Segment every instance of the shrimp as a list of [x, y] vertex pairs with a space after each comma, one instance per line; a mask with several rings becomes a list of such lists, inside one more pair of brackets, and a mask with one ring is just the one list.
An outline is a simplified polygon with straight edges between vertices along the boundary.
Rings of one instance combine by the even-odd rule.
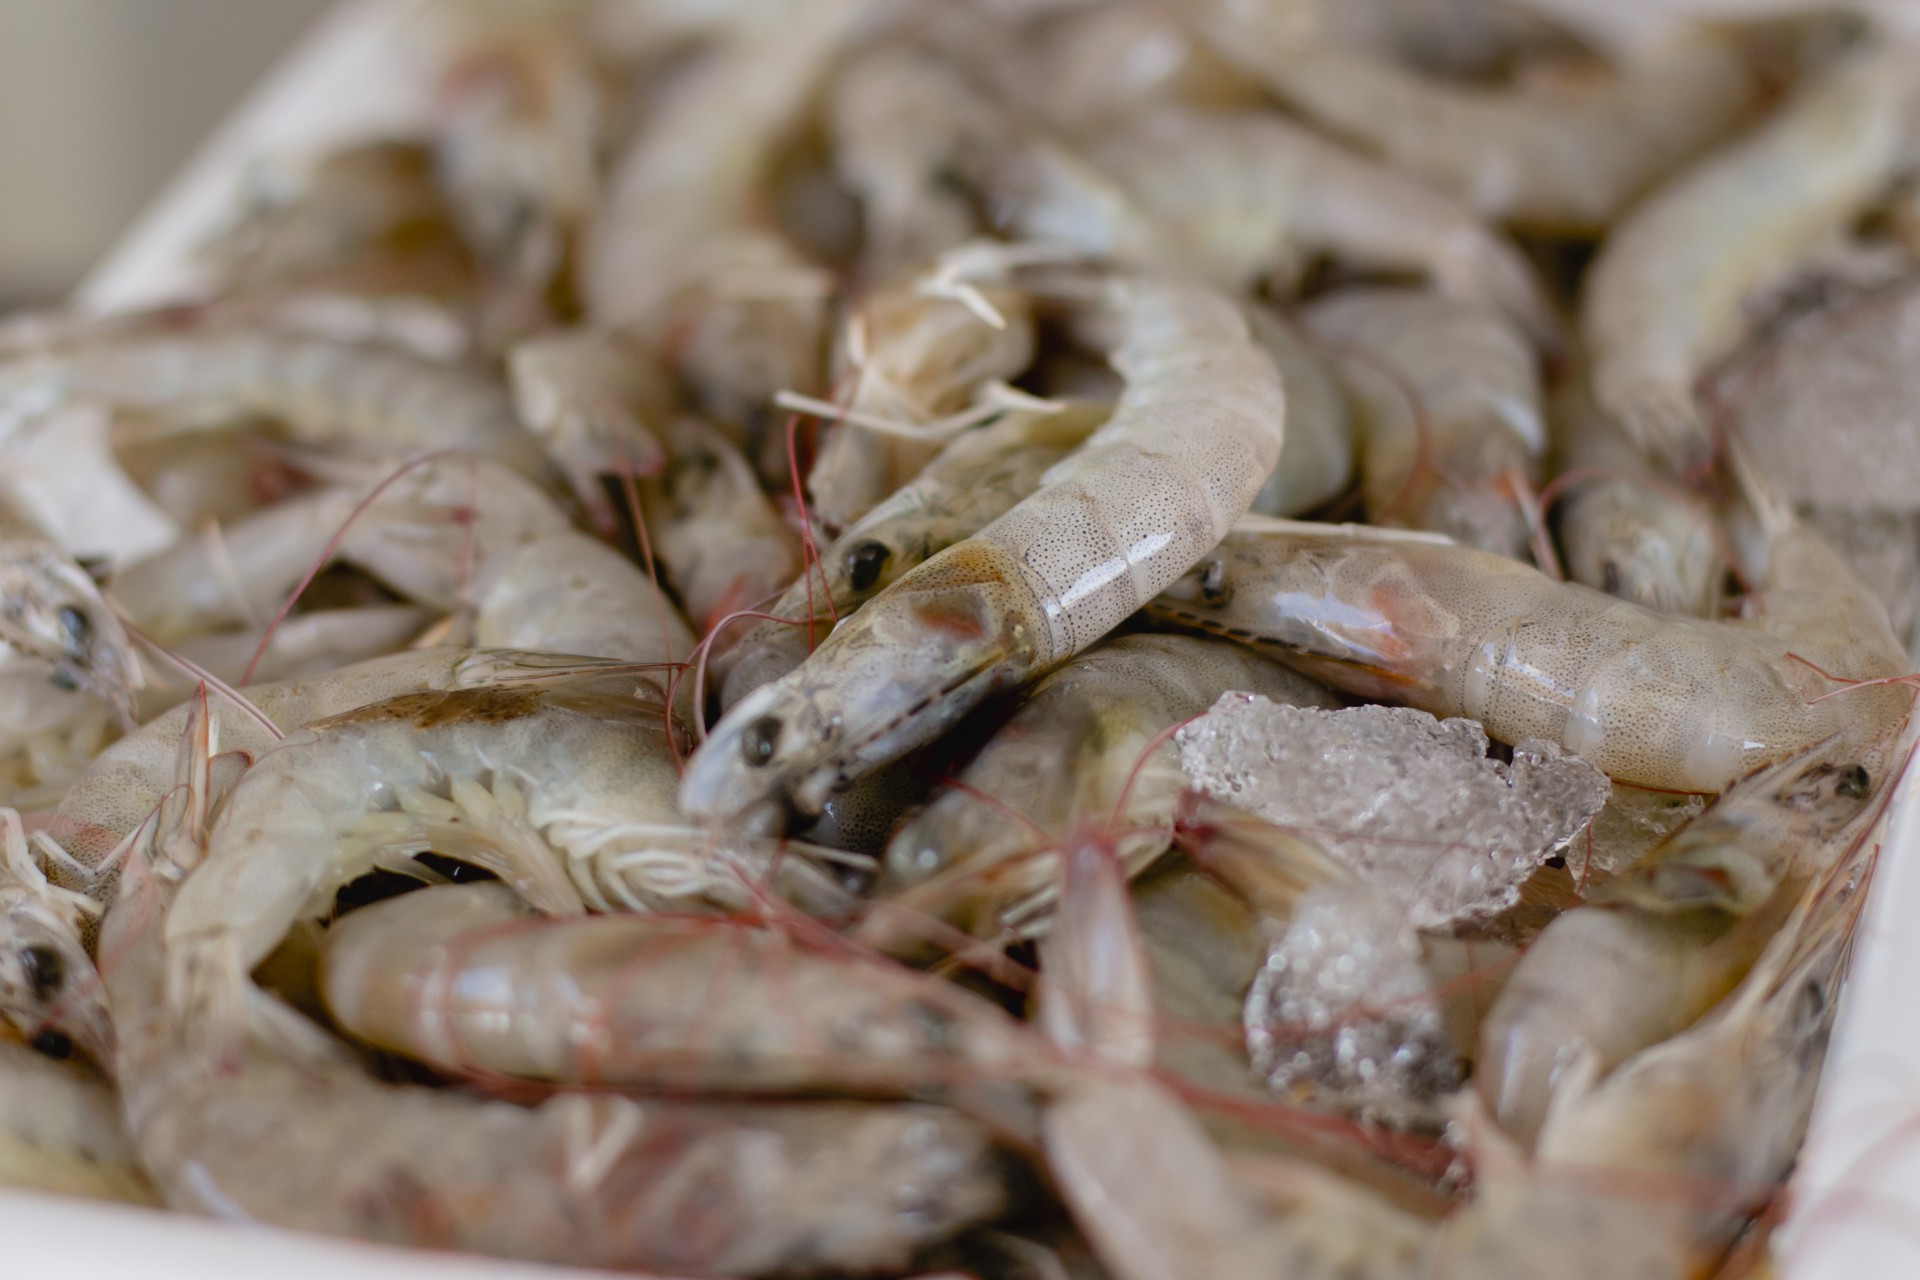
[[702, 419], [680, 415], [663, 423], [659, 433], [669, 458], [664, 472], [641, 482], [639, 492], [656, 551], [687, 613], [703, 632], [727, 615], [763, 602], [791, 582], [803, 563], [797, 541], [761, 488], [750, 463], [722, 432]]
[[783, 130], [811, 95], [865, 7], [859, 0], [827, 0], [826, 4], [792, 5], [718, 48], [673, 84], [633, 147], [615, 161], [602, 205], [589, 234], [575, 283], [590, 321], [600, 328], [633, 330], [649, 344], [672, 349], [680, 372], [693, 386], [697, 406], [757, 453], [767, 432], [772, 396], [785, 387], [814, 392], [825, 338], [830, 287], [790, 243], [754, 218], [755, 202]]
[[1594, 232], [1604, 228], [1629, 201], [1737, 127], [1759, 102], [1762, 84], [1730, 36], [1700, 30], [1627, 63], [1614, 73], [1546, 92], [1535, 86], [1499, 88], [1451, 83], [1337, 38], [1300, 36], [1269, 10], [1226, 3], [1207, 24], [1219, 52], [1320, 125], [1457, 198], [1488, 219], [1565, 232]]
[[145, 1205], [157, 1203], [158, 1197], [146, 1177], [122, 1125], [118, 1102], [110, 1085], [93, 1072], [74, 1063], [58, 1062], [17, 1042], [0, 1037], [0, 1186]]
[[768, 610], [777, 619], [811, 618], [812, 626], [803, 629], [778, 621], [763, 621], [744, 631], [734, 642], [718, 647], [713, 666], [722, 678], [722, 706], [728, 708], [759, 687], [787, 674], [807, 658], [813, 639], [931, 557], [970, 536], [1034, 492], [1044, 475], [1086, 439], [1107, 416], [1104, 408], [1080, 404], [1057, 413], [1012, 409], [996, 422], [958, 437], [913, 480], [848, 528], [821, 557], [811, 576], [793, 584]]
[[297, 441], [378, 456], [459, 447], [500, 462], [530, 477], [544, 477], [549, 463], [516, 419], [508, 394], [484, 374], [384, 348], [271, 332], [207, 332], [180, 336], [152, 335], [40, 353], [0, 362], [0, 435], [13, 418], [39, 416], [72, 399], [89, 399], [166, 418], [148, 425], [149, 433], [165, 435], [187, 428], [259, 416], [281, 423]]
[[138, 718], [146, 719], [185, 700], [201, 677], [184, 672], [207, 672], [232, 685], [252, 679], [263, 683], [318, 677], [340, 668], [404, 650], [442, 617], [433, 610], [408, 604], [373, 604], [304, 612], [288, 616], [268, 635], [263, 626], [197, 636], [172, 643], [168, 652], [192, 665], [179, 670], [155, 661], [137, 706]]
[[[0, 928], [7, 942], [0, 950], [0, 1013], [20, 1035], [51, 1057], [69, 1057], [77, 1048], [96, 1064], [111, 1063], [112, 1033], [91, 960], [82, 937], [82, 921], [96, 917], [100, 908], [90, 898], [51, 884], [33, 856], [32, 847], [48, 848], [46, 836], [37, 833], [31, 845], [18, 812], [0, 807]], [[9, 1044], [0, 1038], [0, 1050]]]
[[[1496, 1279], [1539, 1275], [1543, 1266], [1561, 1273], [1571, 1257], [1580, 1276], [1633, 1278], [1706, 1274], [1716, 1266], [1743, 1225], [1771, 1198], [1793, 1163], [1809, 1116], [1862, 896], [1858, 860], [1816, 886], [1740, 988], [1695, 1028], [1637, 1054], [1611, 1072], [1584, 1052], [1572, 1056], [1540, 1135], [1536, 1159], [1520, 1179], [1482, 1178], [1480, 1197], [1450, 1228], [1442, 1272]], [[1634, 1186], [1639, 1179], [1658, 1179], [1648, 1194], [1610, 1193], [1610, 1185]]]
[[1684, 470], [1711, 454], [1712, 436], [1695, 397], [1695, 382], [1710, 363], [1729, 354], [1744, 333], [1744, 300], [1868, 205], [1910, 156], [1916, 105], [1912, 50], [1899, 42], [1882, 42], [1855, 55], [1807, 86], [1769, 122], [1666, 183], [1627, 215], [1610, 236], [1590, 271], [1580, 322], [1591, 358], [1594, 396], [1643, 449]]
[[1354, 475], [1356, 455], [1355, 424], [1347, 398], [1327, 357], [1299, 333], [1292, 322], [1270, 307], [1250, 303], [1246, 309], [1250, 330], [1280, 372], [1288, 397], [1286, 440], [1280, 460], [1250, 510], [1259, 516], [1292, 517], [1330, 502], [1346, 490]]
[[919, 1104], [794, 1103], [751, 1106], [641, 1102], [616, 1095], [560, 1094], [532, 1108], [371, 1080], [336, 1044], [272, 997], [247, 984], [246, 1035], [236, 1053], [209, 1059], [202, 1025], [169, 1007], [163, 932], [174, 917], [163, 880], [138, 856], [129, 862], [129, 890], [109, 915], [103, 946], [118, 959], [106, 975], [122, 1046], [119, 1067], [129, 1131], [169, 1206], [229, 1218], [419, 1246], [569, 1263], [700, 1274], [747, 1275], [904, 1267], [915, 1250], [1003, 1211], [1009, 1195], [1000, 1163], [984, 1128], [943, 1109]]
[[1560, 475], [1553, 486], [1563, 492], [1556, 528], [1570, 578], [1581, 584], [1660, 611], [1710, 618], [1717, 614], [1730, 566], [1710, 508], [1662, 477], [1593, 401], [1584, 379], [1574, 379], [1557, 396], [1551, 413]]
[[617, 528], [617, 512], [604, 486], [605, 478], [651, 474], [665, 464], [664, 449], [647, 425], [669, 410], [673, 394], [665, 375], [645, 354], [611, 335], [588, 329], [544, 333], [518, 342], [508, 354], [508, 372], [518, 415], [566, 476], [575, 497], [603, 535]]
[[1555, 918], [1526, 952], [1488, 1014], [1482, 1030], [1478, 1087], [1493, 1117], [1523, 1146], [1532, 1146], [1570, 1064], [1581, 1059], [1602, 1075], [1636, 1052], [1682, 1031], [1736, 984], [1771, 938], [1804, 885], [1835, 859], [1881, 792], [1864, 766], [1818, 747], [1741, 779], [1697, 817], [1629, 867], [1591, 902]]
[[958, 775], [958, 786], [940, 795], [893, 837], [876, 892], [894, 905], [939, 918], [982, 936], [1032, 930], [1037, 908], [1045, 908], [1057, 858], [1047, 853], [1079, 823], [1109, 821], [1120, 830], [1117, 855], [1132, 873], [1145, 869], [1170, 843], [1177, 797], [1188, 785], [1164, 732], [1205, 711], [1228, 690], [1261, 693], [1290, 704], [1331, 707], [1336, 701], [1319, 686], [1235, 646], [1192, 636], [1130, 635], [1109, 640], [1071, 659], [1034, 686], [1023, 705]]
[[561, 1082], [732, 1093], [939, 1097], [981, 1078], [1016, 1076], [1039, 1048], [1024, 1026], [987, 1001], [934, 978], [861, 956], [816, 949], [754, 923], [622, 916], [536, 921], [503, 885], [485, 884], [427, 889], [353, 912], [331, 930], [324, 959], [324, 990], [329, 1010], [350, 1034], [453, 1073], [479, 1071]]
[[1420, 292], [1379, 288], [1342, 291], [1312, 304], [1303, 315], [1308, 328], [1333, 352], [1362, 421], [1362, 481], [1368, 517], [1377, 524], [1410, 526], [1445, 533], [1470, 546], [1516, 558], [1527, 555], [1529, 530], [1521, 495], [1534, 489], [1546, 443], [1537, 359], [1520, 334], [1487, 308]]
[[1278, 376], [1231, 304], [1209, 291], [1170, 279], [1121, 275], [1095, 278], [1103, 316], [1118, 335], [1109, 357], [1128, 385], [1114, 415], [1076, 452], [1046, 474], [1040, 488], [977, 533], [909, 572], [838, 627], [799, 669], [736, 702], [688, 764], [681, 804], [696, 821], [777, 827], [790, 813], [817, 814], [829, 793], [937, 736], [990, 695], [1036, 676], [1097, 640], [1201, 557], [1247, 507], [1279, 458], [1285, 401]]
[[1905, 722], [1911, 698], [1897, 688], [1865, 688], [1820, 701], [1836, 687], [1808, 664], [1844, 677], [1872, 680], [1902, 674], [1904, 658], [1877, 599], [1810, 533], [1781, 538], [1772, 577], [1751, 622], [1717, 622], [1658, 614], [1483, 551], [1361, 533], [1234, 534], [1151, 607], [1162, 616], [1261, 645], [1339, 690], [1478, 721], [1499, 741], [1547, 738], [1630, 786], [1715, 793], [1752, 769], [1837, 735], [1861, 745], [1888, 738]]
[[[1012, 290], [987, 288], [982, 294], [999, 323], [989, 324], [962, 300], [930, 291], [928, 277], [922, 276], [881, 288], [864, 300], [848, 323], [845, 359], [854, 387], [843, 414], [826, 437], [807, 480], [816, 515], [830, 528], [844, 530], [913, 478], [938, 454], [945, 438], [984, 416], [974, 401], [989, 383], [1013, 377], [1031, 362], [1036, 338], [1023, 296]], [[898, 430], [878, 429], [880, 423], [894, 424]]]
[[657, 586], [628, 559], [601, 543], [569, 530], [531, 541], [499, 569], [481, 598], [475, 621], [475, 641], [484, 647], [582, 655], [644, 665], [667, 664], [686, 659], [696, 644], [688, 626]]
[[[1089, 142], [1086, 155], [1095, 168], [1111, 175], [1152, 219], [1174, 258], [1222, 284], [1244, 287], [1281, 265], [1280, 256], [1325, 253], [1365, 269], [1424, 273], [1444, 293], [1493, 305], [1547, 348], [1560, 346], [1560, 323], [1535, 276], [1517, 249], [1456, 201], [1270, 113], [1209, 113], [1170, 108], [1149, 114]], [[1107, 246], [1074, 242], [1095, 251]]]
[[104, 712], [126, 716], [143, 679], [127, 633], [91, 578], [0, 491], [0, 754], [34, 753], [33, 780], [44, 784], [68, 775], [83, 763], [62, 749], [77, 727], [100, 720]]

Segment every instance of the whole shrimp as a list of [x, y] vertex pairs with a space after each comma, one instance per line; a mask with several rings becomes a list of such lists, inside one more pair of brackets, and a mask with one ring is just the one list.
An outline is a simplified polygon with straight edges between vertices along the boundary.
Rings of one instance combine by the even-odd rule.
[[1354, 416], [1329, 356], [1298, 330], [1294, 322], [1270, 307], [1254, 303], [1245, 308], [1249, 325], [1256, 340], [1273, 360], [1287, 390], [1288, 404], [1286, 439], [1281, 458], [1249, 510], [1255, 514], [1290, 518], [1325, 504], [1345, 492], [1354, 475], [1357, 452]]
[[1501, 742], [1544, 737], [1579, 755], [1623, 784], [1714, 793], [1749, 771], [1834, 736], [1861, 746], [1890, 737], [1905, 721], [1911, 698], [1899, 688], [1863, 688], [1820, 701], [1837, 688], [1814, 667], [1842, 678], [1872, 680], [1901, 675], [1906, 663], [1879, 602], [1817, 537], [1796, 524], [1777, 536], [1773, 566], [1751, 622], [1715, 622], [1660, 614], [1575, 584], [1558, 583], [1517, 562], [1468, 548], [1368, 533], [1234, 534], [1151, 607], [1163, 616], [1272, 649], [1298, 668], [1346, 692], [1478, 720]]
[[1205, 554], [1256, 495], [1280, 455], [1285, 405], [1279, 378], [1230, 302], [1204, 289], [1168, 279], [1125, 274], [1094, 279], [1097, 313], [1113, 336], [1109, 358], [1128, 385], [1112, 417], [1076, 452], [1046, 474], [1039, 489], [987, 526], [905, 575], [837, 628], [799, 669], [735, 703], [688, 765], [682, 805], [695, 820], [777, 827], [792, 813], [818, 814], [828, 794], [938, 735], [991, 694], [1029, 679], [1093, 643]]
[[1685, 1029], [1735, 985], [1765, 947], [1808, 882], [1836, 862], [1880, 792], [1876, 773], [1846, 755], [1816, 748], [1740, 780], [1697, 817], [1634, 863], [1586, 904], [1555, 918], [1523, 955], [1482, 1024], [1477, 1085], [1494, 1119], [1523, 1146], [1532, 1146], [1575, 1060], [1602, 1076], [1633, 1054]]
[[1669, 181], [1629, 213], [1614, 230], [1591, 268], [1581, 318], [1582, 335], [1591, 356], [1594, 397], [1643, 448], [1682, 468], [1699, 464], [1712, 450], [1711, 432], [1694, 395], [1696, 381], [1709, 364], [1731, 353], [1745, 330], [1744, 300], [1866, 207], [1911, 156], [1916, 104], [1912, 47], [1884, 40], [1849, 58], [1806, 87], [1762, 127]]
[[972, 535], [1036, 490], [1045, 474], [1082, 443], [1108, 415], [1103, 407], [1078, 405], [1056, 413], [1014, 408], [995, 422], [959, 436], [915, 478], [853, 524], [819, 557], [818, 565], [766, 609], [775, 619], [812, 619], [811, 629], [766, 619], [742, 630], [736, 639], [716, 647], [712, 668], [720, 675], [722, 708], [728, 708], [758, 687], [787, 674], [806, 659], [814, 639], [929, 558]]
[[160, 417], [147, 425], [156, 435], [259, 416], [278, 422], [298, 441], [377, 457], [458, 447], [501, 462], [530, 477], [545, 477], [549, 466], [536, 442], [520, 426], [506, 391], [481, 372], [381, 347], [269, 332], [231, 331], [133, 337], [68, 349], [55, 349], [0, 362], [0, 435], [15, 425], [10, 420], [36, 417], [72, 400], [91, 400]]
[[1818, 883], [1742, 985], [1696, 1027], [1640, 1052], [1612, 1071], [1584, 1053], [1572, 1056], [1541, 1131], [1535, 1159], [1523, 1172], [1481, 1166], [1479, 1199], [1449, 1229], [1440, 1273], [1490, 1277], [1494, 1280], [1539, 1275], [1541, 1266], [1592, 1278], [1703, 1275], [1716, 1266], [1742, 1227], [1771, 1198], [1793, 1163], [1811, 1110], [1863, 889], [1857, 878], [1871, 863], [1857, 859]]
[[1490, 87], [1449, 82], [1334, 36], [1301, 31], [1273, 9], [1226, 0], [1206, 23], [1218, 52], [1268, 85], [1282, 98], [1330, 131], [1449, 192], [1488, 219], [1569, 232], [1598, 232], [1628, 202], [1738, 126], [1759, 101], [1761, 82], [1729, 34], [1707, 30], [1690, 33], [1602, 77], [1566, 86]]
[[1583, 378], [1574, 378], [1554, 397], [1550, 414], [1559, 476], [1554, 486], [1564, 490], [1555, 527], [1569, 577], [1576, 582], [1657, 610], [1711, 618], [1717, 614], [1729, 568], [1712, 509], [1663, 477], [1594, 402]]
[[575, 498], [604, 535], [618, 527], [618, 514], [604, 484], [608, 478], [647, 475], [665, 463], [664, 449], [648, 426], [671, 409], [672, 393], [666, 374], [647, 353], [611, 334], [591, 329], [550, 331], [521, 340], [508, 354], [509, 378], [519, 418], [538, 437], [570, 483]]
[[[128, 862], [128, 891], [109, 915], [103, 946], [118, 959], [107, 974], [121, 1046], [118, 1063], [128, 1127], [169, 1206], [218, 1216], [419, 1246], [579, 1264], [732, 1275], [903, 1267], [916, 1249], [1002, 1211], [1007, 1193], [990, 1140], [983, 1128], [941, 1108], [906, 1104], [773, 1104], [643, 1103], [616, 1095], [560, 1094], [533, 1108], [375, 1081], [316, 1027], [236, 974], [244, 1035], [227, 1054], [209, 1057], [205, 1024], [168, 1005], [169, 955], [162, 945], [171, 889], [142, 854]], [[206, 837], [185, 832], [188, 847]]]
[[1295, 705], [1333, 707], [1333, 697], [1312, 682], [1231, 644], [1188, 636], [1130, 635], [1109, 640], [1074, 657], [1036, 684], [1022, 705], [958, 774], [958, 786], [939, 795], [893, 837], [876, 892], [894, 908], [941, 919], [983, 936], [1032, 930], [1038, 910], [1049, 908], [1057, 856], [1050, 852], [1081, 823], [1110, 823], [1121, 831], [1115, 853], [1131, 872], [1142, 870], [1171, 842], [1177, 800], [1188, 784], [1164, 731], [1205, 711], [1226, 691], [1255, 692]]
[[988, 384], [1018, 375], [1032, 360], [1035, 336], [1024, 298], [1015, 291], [989, 288], [982, 293], [997, 322], [991, 324], [962, 301], [926, 287], [933, 282], [921, 275], [881, 287], [862, 300], [848, 322], [842, 358], [853, 387], [842, 413], [827, 435], [807, 479], [816, 515], [831, 529], [846, 529], [913, 478], [936, 456], [949, 436], [987, 415], [973, 404]]
[[1370, 522], [1443, 532], [1466, 544], [1515, 558], [1526, 557], [1530, 532], [1522, 500], [1536, 485], [1546, 441], [1537, 358], [1521, 334], [1488, 308], [1422, 292], [1383, 288], [1345, 290], [1315, 302], [1303, 314], [1304, 323], [1332, 354], [1355, 401], [1362, 427], [1362, 489]]
[[567, 1083], [692, 1090], [704, 1093], [960, 1096], [979, 1081], [1014, 1079], [1041, 1047], [1020, 1023], [990, 1003], [940, 980], [861, 955], [822, 949], [753, 922], [622, 915], [539, 921], [502, 885], [484, 884], [427, 889], [353, 912], [330, 931], [323, 966], [327, 1007], [346, 1030], [363, 1039], [451, 1072], [489, 1072]]

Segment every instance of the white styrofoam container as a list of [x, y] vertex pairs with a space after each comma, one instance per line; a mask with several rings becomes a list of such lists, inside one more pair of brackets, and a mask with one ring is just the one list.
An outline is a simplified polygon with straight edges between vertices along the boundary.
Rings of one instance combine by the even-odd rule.
[[[1775, 1247], [1780, 1280], [1909, 1280], [1920, 1275], [1920, 802], [1919, 769], [1894, 802], [1807, 1145]], [[276, 69], [82, 287], [77, 300], [89, 309], [116, 310], [168, 301], [192, 290], [191, 250], [229, 215], [248, 166], [259, 158], [408, 130], [430, 111], [430, 84], [420, 59], [420, 0], [347, 0]], [[22, 1192], [0, 1191], [0, 1275], [47, 1274], [70, 1280], [202, 1280], [244, 1275], [286, 1280], [557, 1280], [606, 1274], [411, 1251]]]

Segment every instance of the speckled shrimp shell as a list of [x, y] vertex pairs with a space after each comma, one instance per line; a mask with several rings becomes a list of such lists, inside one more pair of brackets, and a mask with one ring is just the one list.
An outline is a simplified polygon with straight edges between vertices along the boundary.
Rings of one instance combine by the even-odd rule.
[[682, 805], [695, 819], [777, 825], [790, 810], [816, 814], [832, 791], [937, 735], [994, 691], [1020, 683], [1094, 642], [1208, 552], [1248, 506], [1278, 459], [1286, 406], [1279, 376], [1231, 303], [1204, 288], [1167, 278], [1123, 274], [1100, 279], [1096, 315], [1115, 336], [1108, 356], [1127, 386], [1111, 420], [1048, 474], [1037, 491], [983, 529], [911, 572], [838, 628], [799, 669], [748, 696], [726, 715], [688, 766]]
[[1479, 721], [1500, 741], [1546, 738], [1582, 756], [1621, 783], [1712, 793], [1761, 765], [1840, 733], [1868, 743], [1901, 724], [1911, 696], [1899, 688], [1861, 689], [1818, 702], [1838, 688], [1806, 663], [1851, 680], [1899, 675], [1905, 659], [1886, 622], [1884, 607], [1828, 553], [1818, 572], [1788, 562], [1789, 542], [1775, 551], [1777, 582], [1790, 578], [1806, 600], [1763, 596], [1763, 616], [1754, 623], [1719, 623], [1658, 613], [1574, 584], [1557, 583], [1518, 562], [1462, 547], [1386, 537], [1235, 533], [1153, 607], [1167, 617], [1272, 648], [1288, 661], [1343, 691]]

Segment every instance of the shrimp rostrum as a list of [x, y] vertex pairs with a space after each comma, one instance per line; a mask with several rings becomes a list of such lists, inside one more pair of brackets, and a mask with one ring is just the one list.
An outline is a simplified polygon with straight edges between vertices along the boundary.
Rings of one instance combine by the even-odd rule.
[[1092, 277], [1095, 313], [1115, 339], [1108, 356], [1127, 386], [1110, 421], [1045, 476], [1039, 489], [984, 528], [910, 572], [838, 627], [799, 668], [734, 705], [688, 764], [681, 804], [696, 820], [778, 827], [792, 813], [817, 814], [831, 793], [941, 733], [992, 694], [1030, 679], [1097, 640], [1205, 555], [1254, 499], [1279, 456], [1285, 401], [1279, 376], [1231, 302], [1203, 288], [1159, 276], [1113, 274]]

